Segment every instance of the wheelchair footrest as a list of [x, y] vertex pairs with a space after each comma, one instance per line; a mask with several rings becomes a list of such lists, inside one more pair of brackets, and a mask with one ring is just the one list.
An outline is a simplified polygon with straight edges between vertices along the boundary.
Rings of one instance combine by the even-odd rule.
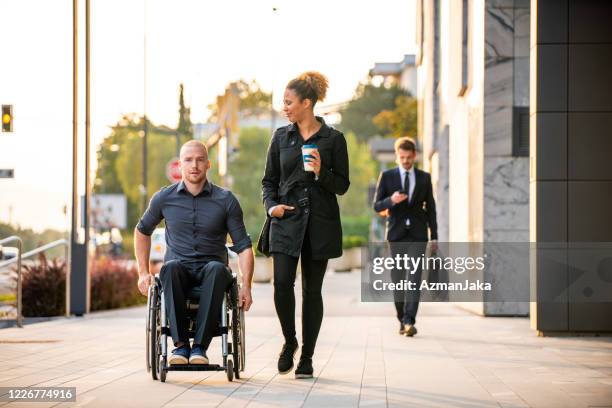
[[187, 364], [185, 365], [172, 365], [167, 367], [167, 371], [225, 371], [224, 367], [217, 364], [199, 364], [201, 365], [195, 364], [191, 365]]

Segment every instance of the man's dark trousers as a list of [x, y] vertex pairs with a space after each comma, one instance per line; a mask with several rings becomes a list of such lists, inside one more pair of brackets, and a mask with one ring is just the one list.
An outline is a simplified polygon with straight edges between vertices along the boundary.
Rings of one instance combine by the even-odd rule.
[[211, 261], [194, 264], [184, 263], [177, 260], [172, 260], [165, 263], [160, 272], [160, 279], [162, 283], [167, 314], [170, 323], [171, 335], [175, 345], [180, 341], [188, 344], [189, 340], [186, 313], [186, 299], [191, 289], [196, 286], [201, 286], [198, 312], [196, 318], [196, 330], [193, 344], [200, 344], [204, 349], [208, 348], [213, 336], [219, 334], [218, 324], [220, 317], [222, 302], [224, 294], [231, 284], [232, 276], [227, 266], [218, 261]]
[[[420, 297], [420, 292], [419, 288], [421, 283], [422, 269], [422, 262], [413, 274], [411, 270], [393, 268], [391, 271], [392, 282], [397, 283], [405, 279], [414, 283], [415, 290], [398, 291], [394, 291], [394, 302], [398, 319], [401, 323], [414, 325], [416, 322], [416, 316], [418, 309]], [[393, 259], [397, 254], [403, 259], [404, 254], [407, 254], [409, 258], [422, 258], [427, 246], [427, 242], [419, 241], [412, 241], [407, 237], [400, 241], [389, 242], [390, 250]]]

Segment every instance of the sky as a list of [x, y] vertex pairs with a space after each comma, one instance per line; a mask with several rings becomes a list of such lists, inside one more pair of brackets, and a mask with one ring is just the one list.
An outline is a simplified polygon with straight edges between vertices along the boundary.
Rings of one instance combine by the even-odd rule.
[[[286, 0], [229, 0], [219, 1], [179, 0], [171, 2], [159, 0], [91, 0], [91, 157], [95, 162], [95, 148], [123, 114], [145, 112], [154, 123], [175, 126], [178, 118], [178, 86], [184, 82], [186, 102], [191, 108], [192, 122], [204, 122], [208, 116], [207, 106], [223, 91], [228, 83], [236, 79], [257, 80], [264, 90], [274, 92], [274, 107], [280, 108], [284, 87], [291, 78], [306, 70], [317, 70], [329, 77], [330, 87], [325, 104], [343, 102], [351, 98], [358, 83], [365, 80], [375, 62], [396, 62], [415, 49], [415, 0], [312, 0], [305, 2]], [[3, 41], [0, 63], [0, 103], [14, 105], [14, 134], [0, 133], [0, 168], [15, 168], [15, 179], [0, 179], [0, 222], [10, 222], [39, 231], [48, 228], [64, 230], [69, 226], [72, 168], [72, 0], [0, 0], [0, 37]]]

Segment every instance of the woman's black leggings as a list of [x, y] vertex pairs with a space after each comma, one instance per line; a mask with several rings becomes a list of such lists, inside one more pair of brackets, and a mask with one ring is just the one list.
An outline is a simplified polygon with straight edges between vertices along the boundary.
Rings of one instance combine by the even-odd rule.
[[[313, 260], [307, 230], [301, 252], [302, 280], [302, 356], [312, 358], [323, 316], [323, 302], [321, 293], [323, 280], [328, 260]], [[274, 300], [276, 311], [280, 321], [284, 337], [286, 342], [295, 342], [296, 337], [295, 322], [295, 300], [294, 287], [298, 258], [281, 253], [273, 253], [274, 275]]]

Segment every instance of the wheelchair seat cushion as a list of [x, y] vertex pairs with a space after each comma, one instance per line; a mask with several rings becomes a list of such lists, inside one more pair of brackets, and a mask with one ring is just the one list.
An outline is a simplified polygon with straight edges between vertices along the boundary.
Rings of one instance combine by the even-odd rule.
[[199, 285], [191, 288], [188, 294], [188, 296], [189, 300], [197, 303], [199, 301], [202, 290], [201, 285]]

